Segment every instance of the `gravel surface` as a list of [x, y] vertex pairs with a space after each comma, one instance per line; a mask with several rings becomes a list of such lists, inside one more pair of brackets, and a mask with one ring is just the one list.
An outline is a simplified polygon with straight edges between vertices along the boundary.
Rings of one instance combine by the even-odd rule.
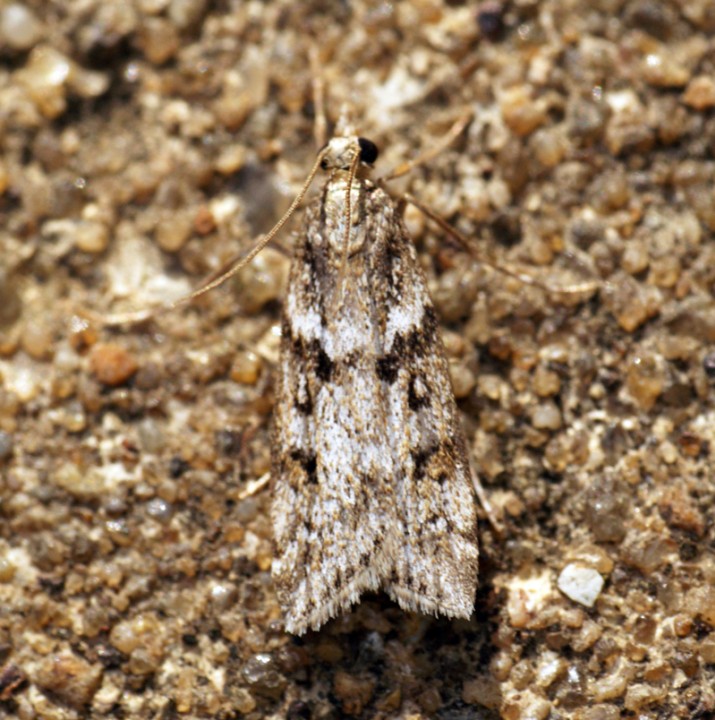
[[[306, 3], [223, 0], [2, 0], [0, 12], [0, 718], [180, 718], [474, 718], [599, 720], [715, 717], [715, 485], [712, 456], [715, 451], [715, 7], [711, 0], [553, 0]], [[132, 310], [182, 295], [273, 226], [301, 185], [316, 155], [314, 80], [323, 80], [329, 125], [343, 115], [382, 149], [375, 176], [435, 148], [456, 121], [471, 113], [468, 127], [452, 145], [389, 186], [396, 197], [409, 192], [474, 241], [471, 254], [409, 205], [404, 211], [435, 299], [476, 468], [504, 528], [501, 537], [481, 518], [482, 557], [476, 611], [470, 622], [406, 615], [383, 596], [367, 596], [354, 610], [299, 640], [285, 633], [271, 580], [270, 491], [253, 487], [270, 465], [269, 437], [280, 301], [299, 218], [235, 280], [191, 305], [136, 325], [110, 330], [87, 315]], [[534, 278], [530, 285], [493, 268], [494, 264]]]

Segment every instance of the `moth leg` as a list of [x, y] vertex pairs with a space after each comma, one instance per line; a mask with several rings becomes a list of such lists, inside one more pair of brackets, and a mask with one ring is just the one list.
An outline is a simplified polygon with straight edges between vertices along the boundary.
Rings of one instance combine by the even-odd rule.
[[442, 137], [437, 143], [418, 155], [414, 158], [403, 163], [392, 169], [388, 174], [381, 178], [379, 182], [386, 182], [406, 174], [416, 168], [429, 162], [448, 148], [463, 132], [473, 117], [473, 112], [470, 110], [461, 115], [448, 131]]
[[469, 468], [475, 492], [479, 500], [479, 502], [488, 520], [496, 534], [502, 539], [505, 535], [505, 530], [502, 524], [497, 518], [497, 514], [479, 478], [478, 474], [475, 470], [473, 462], [470, 454], [469, 461]]
[[238, 500], [243, 500], [256, 495], [270, 484], [270, 473], [266, 472], [260, 477], [248, 483], [245, 489], [240, 492], [238, 496]]
[[590, 295], [598, 290], [602, 284], [598, 279], [564, 285], [555, 285], [536, 278], [526, 272], [496, 263], [484, 257], [481, 251], [473, 241], [411, 194], [407, 193], [403, 197], [404, 201], [408, 202], [418, 208], [422, 213], [436, 224], [446, 233], [457, 240], [459, 244], [481, 264], [509, 277], [513, 278], [526, 285], [536, 287], [549, 294], [577, 294]]

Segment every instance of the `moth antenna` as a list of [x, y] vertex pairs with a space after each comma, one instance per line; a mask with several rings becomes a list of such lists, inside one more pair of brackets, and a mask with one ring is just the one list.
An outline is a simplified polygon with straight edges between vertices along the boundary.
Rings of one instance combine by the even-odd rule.
[[502, 274], [513, 278], [526, 285], [536, 287], [548, 293], [580, 294], [593, 292], [599, 288], [601, 284], [598, 280], [594, 280], [563, 286], [554, 286], [540, 281], [525, 272], [519, 272], [484, 258], [471, 239], [467, 237], [440, 216], [414, 197], [408, 193], [404, 195], [404, 199], [416, 207], [427, 217], [440, 227], [443, 231], [457, 240], [463, 248], [482, 264]]
[[380, 180], [388, 181], [406, 174], [417, 167], [427, 163], [447, 149], [462, 133], [473, 118], [474, 114], [472, 110], [468, 110], [457, 119], [440, 141], [411, 160], [403, 163], [394, 168], [385, 176]]
[[358, 150], [352, 160], [350, 167], [347, 181], [344, 218], [345, 227], [344, 234], [340, 269], [338, 277], [338, 292], [337, 296], [341, 302], [343, 297], [348, 265], [352, 211], [351, 194], [353, 183], [359, 167], [361, 160], [360, 152]]
[[501, 538], [505, 538], [505, 530], [501, 523], [497, 518], [497, 514], [489, 499], [487, 494], [474, 468], [474, 464], [470, 452], [468, 458], [470, 472], [475, 493], [484, 512], [490, 524], [497, 535]]
[[241, 255], [219, 270], [211, 274], [200, 286], [189, 293], [173, 301], [155, 304], [144, 309], [107, 315], [98, 314], [91, 311], [83, 310], [82, 314], [102, 325], [109, 327], [142, 322], [175, 309], [193, 301], [221, 285], [235, 275], [258, 255], [262, 250], [280, 231], [302, 202], [315, 176], [320, 168], [328, 148], [320, 151], [312, 168], [309, 173], [305, 182], [287, 210], [269, 232], [257, 241], [247, 253]]

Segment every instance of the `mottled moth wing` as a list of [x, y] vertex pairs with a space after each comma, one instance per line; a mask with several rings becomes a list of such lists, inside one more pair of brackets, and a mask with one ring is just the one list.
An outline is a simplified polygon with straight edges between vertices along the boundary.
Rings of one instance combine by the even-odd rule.
[[369, 181], [356, 179], [351, 186], [352, 211], [348, 263], [342, 293], [338, 283], [344, 239], [346, 172], [334, 172], [319, 198], [307, 209], [304, 229], [297, 241], [283, 312], [281, 355], [274, 413], [272, 478], [275, 551], [273, 574], [288, 631], [299, 634], [317, 627], [358, 600], [363, 592], [383, 589], [405, 609], [467, 618], [473, 610], [478, 556], [474, 491], [465, 446], [434, 311], [417, 257], [393, 199]]

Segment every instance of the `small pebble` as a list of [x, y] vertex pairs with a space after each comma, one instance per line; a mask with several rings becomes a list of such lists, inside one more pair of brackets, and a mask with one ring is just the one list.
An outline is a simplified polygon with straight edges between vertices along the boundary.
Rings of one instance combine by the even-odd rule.
[[[22, 312], [22, 302], [19, 292], [19, 285], [16, 278], [11, 275], [6, 268], [0, 266], [0, 328], [7, 328], [17, 321]], [[2, 336], [4, 333], [0, 333], [0, 348], [4, 343]]]
[[217, 171], [223, 175], [230, 175], [239, 171], [245, 163], [247, 154], [246, 147], [242, 145], [232, 145], [223, 150], [217, 159], [215, 164]]
[[561, 130], [553, 128], [544, 128], [536, 131], [531, 138], [531, 145], [536, 159], [546, 168], [553, 168], [557, 166], [568, 152], [569, 148], [568, 140]]
[[566, 659], [559, 657], [556, 653], [548, 651], [540, 660], [536, 670], [536, 683], [543, 688], [548, 688], [561, 677], [566, 673], [567, 667]]
[[356, 675], [340, 670], [335, 673], [333, 681], [333, 691], [335, 695], [341, 702], [344, 714], [352, 716], [360, 715], [365, 707], [372, 699], [376, 686], [376, 681], [373, 677]]
[[476, 378], [471, 369], [461, 362], [450, 362], [449, 368], [454, 394], [457, 399], [467, 398], [470, 394], [476, 385]]
[[621, 558], [624, 563], [635, 568], [644, 575], [649, 575], [654, 572], [664, 563], [665, 559], [674, 549], [674, 543], [668, 538], [655, 533], [643, 531], [635, 531], [627, 534], [622, 550]]
[[[438, 689], [434, 686], [430, 686], [417, 696], [416, 700], [422, 710], [430, 716], [434, 716], [442, 707], [444, 703], [443, 699]], [[464, 691], [462, 696], [464, 698]]]
[[534, 373], [533, 382], [533, 389], [536, 394], [541, 397], [546, 397], [555, 395], [559, 392], [561, 385], [560, 377], [557, 373], [541, 365], [539, 365]]
[[648, 268], [649, 261], [649, 257], [646, 245], [643, 241], [633, 240], [627, 244], [621, 260], [621, 266], [623, 270], [631, 275], [637, 275]]
[[168, 522], [171, 518], [173, 511], [172, 505], [160, 498], [154, 498], [147, 503], [146, 508], [147, 515], [161, 522]]
[[18, 74], [18, 79], [23, 83], [42, 115], [49, 119], [54, 119], [61, 115], [66, 109], [66, 100], [67, 82], [72, 69], [71, 61], [66, 57], [53, 48], [45, 45], [39, 45], [34, 47], [25, 66]]
[[465, 682], [462, 688], [462, 693], [461, 697], [463, 702], [474, 705], [481, 705], [492, 710], [496, 710], [500, 707], [502, 700], [502, 696], [499, 684], [495, 679], [488, 676], [482, 676]]
[[93, 254], [98, 254], [103, 252], [107, 249], [110, 238], [108, 228], [103, 223], [95, 221], [84, 220], [78, 222], [76, 226], [74, 235], [76, 247], [81, 251]]
[[[217, 225], [216, 219], [210, 209], [206, 206], [201, 206], [196, 212], [193, 219], [193, 225], [194, 229], [199, 235], [204, 236], [211, 233], [216, 229]], [[263, 253], [262, 253], [257, 257], [261, 257]]]
[[625, 709], [632, 712], [638, 711], [640, 709], [658, 703], [660, 704], [665, 698], [667, 694], [667, 688], [661, 686], [657, 686], [642, 684], [634, 684], [629, 686], [626, 692], [624, 703]]
[[683, 95], [683, 102], [696, 110], [701, 111], [708, 109], [715, 106], [715, 81], [709, 76], [705, 75], [701, 75], [691, 79]]
[[4, 583], [12, 580], [15, 576], [17, 569], [13, 562], [6, 557], [0, 556], [0, 582]]
[[65, 405], [60, 412], [57, 419], [58, 424], [65, 428], [69, 433], [79, 433], [85, 430], [87, 426], [87, 416], [83, 407], [78, 400], [72, 400]]
[[546, 108], [543, 101], [533, 98], [529, 88], [525, 86], [515, 86], [505, 91], [500, 103], [501, 112], [505, 123], [517, 136], [522, 137], [529, 135], [546, 121]]
[[243, 714], [248, 714], [254, 711], [257, 705], [256, 700], [247, 689], [239, 687], [232, 692], [232, 701], [239, 712]]
[[219, 582], [221, 583], [216, 583], [211, 587], [210, 596], [212, 603], [217, 609], [225, 609], [231, 606], [235, 603], [237, 595], [236, 587], [232, 584], [227, 582]]
[[666, 376], [662, 360], [658, 355], [642, 353], [632, 358], [628, 366], [626, 378], [626, 384], [630, 394], [640, 408], [646, 411], [652, 408], [663, 391], [665, 386]]
[[648, 278], [648, 282], [655, 286], [663, 288], [673, 288], [681, 277], [682, 269], [679, 259], [671, 255], [653, 259], [650, 264], [650, 272]]
[[191, 215], [185, 212], [173, 212], [158, 222], [155, 232], [156, 242], [163, 251], [173, 253], [178, 251], [184, 246], [191, 236], [193, 229], [193, 221]]
[[29, 50], [40, 41], [44, 33], [44, 26], [30, 8], [21, 3], [11, 2], [0, 8], [0, 36], [9, 48], [20, 51]]
[[682, 483], [677, 483], [663, 490], [659, 503], [659, 508], [661, 515], [671, 527], [679, 528], [686, 531], [699, 538], [704, 535], [707, 523], [695, 500], [689, 494]]
[[72, 708], [81, 709], [90, 703], [102, 680], [103, 670], [100, 664], [92, 664], [72, 653], [68, 651], [57, 654], [53, 654], [41, 661], [32, 679], [39, 687], [51, 693]]
[[569, 105], [570, 133], [574, 138], [582, 144], [587, 145], [595, 141], [602, 136], [604, 129], [606, 119], [606, 115], [603, 107], [601, 103], [595, 103], [588, 99], [579, 98]]
[[614, 157], [627, 153], [645, 153], [651, 149], [655, 141], [655, 133], [645, 120], [645, 109], [634, 90], [629, 88], [611, 92], [606, 97], [606, 101], [613, 112], [606, 126], [605, 138], [606, 146]]
[[237, 351], [230, 372], [230, 376], [233, 381], [241, 384], [250, 385], [255, 385], [262, 371], [263, 363], [261, 359], [255, 352], [247, 351]]
[[673, 60], [670, 54], [651, 53], [646, 56], [643, 76], [645, 80], [656, 87], [669, 88], [676, 88], [683, 87], [688, 81], [690, 77], [690, 72], [684, 67]]
[[570, 599], [587, 607], [592, 607], [603, 589], [604, 581], [601, 575], [595, 569], [569, 564], [561, 572], [558, 579], [558, 588]]
[[85, 501], [100, 498], [106, 489], [105, 478], [97, 468], [84, 468], [72, 462], [64, 462], [48, 477], [52, 483], [66, 491], [76, 498]]
[[550, 702], [527, 689], [512, 699], [507, 697], [504, 700], [501, 710], [501, 717], [510, 720], [519, 720], [528, 718], [530, 720], [546, 720], [551, 714], [552, 706]]
[[478, 278], [475, 272], [467, 267], [458, 267], [442, 273], [437, 282], [431, 291], [431, 296], [440, 317], [445, 322], [452, 322], [464, 317], [477, 296], [478, 288], [477, 284]]
[[516, 577], [510, 582], [507, 610], [511, 626], [518, 629], [529, 627], [533, 623], [538, 623], [543, 607], [547, 603], [552, 591], [552, 584], [549, 575], [545, 572], [524, 579]]
[[704, 662], [711, 665], [715, 663], [715, 638], [713, 639], [707, 639], [702, 643], [701, 648], [701, 654]]
[[104, 385], [115, 386], [121, 385], [134, 375], [138, 368], [138, 364], [135, 358], [127, 349], [120, 345], [112, 343], [101, 343], [94, 346], [90, 356], [90, 366], [91, 370], [98, 380]]
[[41, 321], [39, 322], [31, 322], [25, 328], [22, 335], [22, 347], [31, 357], [37, 360], [47, 360], [52, 357], [53, 347], [53, 334], [49, 325]]
[[627, 275], [622, 278], [615, 275], [604, 290], [604, 304], [612, 312], [622, 329], [629, 333], [634, 331], [659, 312], [661, 304], [661, 295], [657, 289], [637, 282]]
[[532, 423], [535, 428], [546, 430], [559, 430], [562, 426], [562, 418], [560, 410], [554, 402], [546, 401], [538, 404], [534, 409], [532, 413]]
[[632, 676], [631, 666], [622, 661], [617, 667], [615, 671], [593, 680], [591, 684], [591, 692], [593, 699], [597, 702], [603, 702], [609, 700], [616, 700], [624, 695], [627, 687], [631, 680]]
[[169, 20], [159, 17], [145, 18], [140, 33], [137, 37], [137, 45], [144, 54], [149, 62], [155, 65], [161, 65], [175, 56], [180, 47], [180, 37], [177, 29]]
[[14, 439], [12, 434], [3, 430], [0, 430], [0, 461], [6, 460], [12, 456], [14, 447]]
[[190, 28], [199, 21], [206, 8], [207, 0], [172, 0], [169, 4], [168, 15], [171, 20], [178, 29], [185, 30]]
[[275, 700], [281, 697], [286, 685], [286, 679], [279, 670], [273, 656], [269, 653], [258, 653], [251, 656], [245, 664], [241, 672], [241, 676], [252, 692], [263, 697]]
[[181, 715], [185, 715], [191, 711], [193, 702], [193, 689], [196, 683], [196, 677], [193, 668], [186, 667], [181, 669], [178, 676], [176, 686], [176, 710]]
[[156, 616], [150, 613], [143, 613], [122, 621], [116, 624], [111, 630], [109, 640], [115, 648], [126, 655], [130, 655], [138, 648], [144, 647], [148, 641], [158, 642], [161, 634], [161, 623]]

